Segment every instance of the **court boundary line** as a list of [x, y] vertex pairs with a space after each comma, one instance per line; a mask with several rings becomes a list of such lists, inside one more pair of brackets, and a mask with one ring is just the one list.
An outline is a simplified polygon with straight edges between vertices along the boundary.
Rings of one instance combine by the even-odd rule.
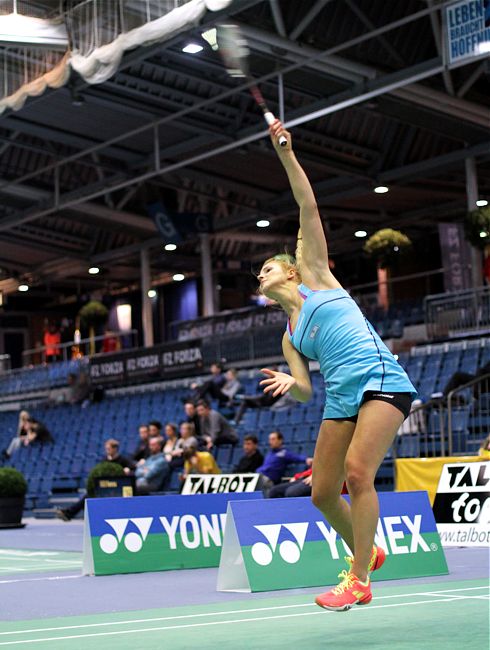
[[[294, 614], [283, 614], [275, 616], [253, 617], [222, 621], [203, 622], [127, 630], [119, 630], [67, 636], [5, 641], [0, 642], [0, 646], [25, 644], [39, 642], [55, 641], [118, 635], [135, 633], [152, 632], [199, 627], [205, 627], [213, 625], [223, 625], [235, 623], [271, 620], [325, 614], [334, 614], [339, 613], [326, 610], [321, 611], [305, 612]], [[164, 617], [156, 619], [142, 619], [140, 622], [152, 622], [156, 620], [180, 620], [186, 618], [193, 618], [201, 616], [211, 616], [266, 611], [297, 607], [314, 606], [314, 603], [300, 603], [302, 604], [262, 608], [257, 608], [241, 610], [231, 610], [223, 612], [217, 612], [169, 617]], [[375, 605], [365, 608], [353, 608], [352, 611], [358, 611], [389, 608], [424, 604], [457, 602], [463, 600], [469, 600], [481, 597], [468, 595], [464, 596], [453, 596], [444, 594], [442, 599], [436, 599], [410, 602]], [[58, 628], [43, 628], [28, 630], [18, 630], [0, 633], [2, 635], [24, 634], [36, 632], [46, 632], [67, 629], [79, 629], [103, 625], [120, 624], [129, 624], [139, 622], [134, 619], [133, 621], [89, 624], [82, 626], [65, 626]], [[424, 592], [420, 594], [414, 593], [386, 596], [383, 598], [409, 597], [419, 595], [440, 595], [436, 592]], [[453, 591], [464, 591], [487, 588], [487, 586], [478, 586], [470, 588], [456, 589]], [[447, 592], [452, 590], [443, 590]]]
[[[338, 614], [338, 612], [325, 610], [316, 612], [307, 612], [296, 614], [290, 614], [275, 616], [245, 618], [226, 621], [216, 621], [200, 623], [149, 628], [143, 628], [132, 630], [84, 634], [60, 637], [53, 637], [30, 639], [14, 641], [0, 642], [1, 646], [60, 641], [107, 636], [111, 636], [149, 632], [158, 632], [170, 630], [182, 630], [191, 628], [254, 622], [287, 618], [332, 614]], [[353, 608], [351, 611], [358, 611], [405, 606], [433, 603], [443, 603], [460, 602], [460, 598], [450, 599], [444, 598], [444, 599], [428, 601], [416, 601], [409, 603], [398, 603], [366, 607]]]

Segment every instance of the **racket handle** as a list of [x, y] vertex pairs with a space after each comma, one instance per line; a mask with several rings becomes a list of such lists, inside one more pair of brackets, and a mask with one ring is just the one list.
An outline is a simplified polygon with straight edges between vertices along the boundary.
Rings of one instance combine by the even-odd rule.
[[[269, 126], [272, 125], [276, 118], [275, 117], [270, 111], [266, 111], [265, 110], [264, 115], [265, 120]], [[284, 136], [280, 136], [279, 139], [279, 143], [281, 147], [283, 147], [287, 145], [287, 138]]]

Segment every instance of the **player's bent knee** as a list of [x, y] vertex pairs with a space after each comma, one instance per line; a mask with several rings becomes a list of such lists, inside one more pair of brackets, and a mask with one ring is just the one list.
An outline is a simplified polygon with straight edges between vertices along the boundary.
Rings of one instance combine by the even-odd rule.
[[323, 511], [327, 511], [336, 507], [338, 503], [340, 496], [340, 492], [336, 486], [329, 489], [324, 489], [320, 490], [313, 487], [311, 497], [313, 505], [319, 509]]
[[374, 483], [374, 475], [360, 464], [346, 464], [346, 480], [348, 491], [351, 496], [361, 493], [373, 487]]

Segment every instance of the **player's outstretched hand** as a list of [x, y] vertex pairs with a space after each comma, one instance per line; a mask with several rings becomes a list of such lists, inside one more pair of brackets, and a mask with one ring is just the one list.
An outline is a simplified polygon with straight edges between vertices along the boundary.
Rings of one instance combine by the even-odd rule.
[[272, 392], [273, 397], [286, 394], [296, 383], [296, 379], [289, 374], [264, 368], [260, 370], [268, 377], [262, 380], [259, 384], [265, 386], [264, 393]]
[[[276, 119], [269, 128], [270, 133], [272, 142], [275, 149], [278, 154], [283, 154], [284, 152], [288, 152], [292, 151], [292, 140], [291, 133], [286, 130], [280, 120]], [[287, 141], [287, 145], [281, 146], [279, 143], [279, 139], [283, 135]]]

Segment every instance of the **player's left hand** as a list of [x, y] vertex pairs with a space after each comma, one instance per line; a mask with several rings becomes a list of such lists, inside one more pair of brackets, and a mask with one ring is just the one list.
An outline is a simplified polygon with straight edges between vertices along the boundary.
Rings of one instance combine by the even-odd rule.
[[272, 392], [273, 397], [286, 394], [296, 383], [296, 379], [289, 374], [265, 368], [260, 370], [268, 377], [262, 380], [259, 384], [265, 386], [264, 393]]

